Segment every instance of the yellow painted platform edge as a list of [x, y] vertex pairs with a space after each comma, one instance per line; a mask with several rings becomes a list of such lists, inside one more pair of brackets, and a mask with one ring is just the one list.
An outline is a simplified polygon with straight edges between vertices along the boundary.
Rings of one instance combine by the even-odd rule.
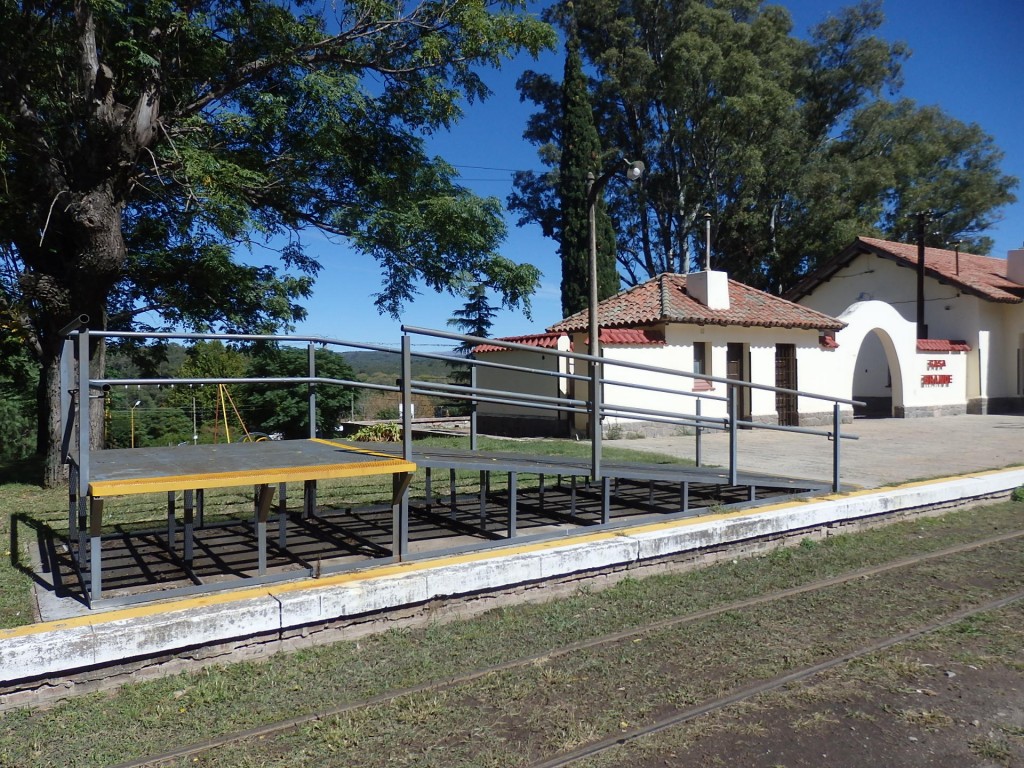
[[503, 547], [435, 558], [389, 564], [315, 579], [309, 578], [278, 584], [272, 588], [261, 586], [231, 590], [201, 596], [148, 604], [59, 620], [38, 623], [0, 630], [0, 640], [99, 625], [204, 607], [227, 604], [260, 597], [324, 588], [400, 574], [411, 574], [445, 566], [594, 542], [662, 529], [690, 527], [699, 524], [802, 506], [808, 503], [832, 501], [937, 483], [1023, 470], [1022, 467], [987, 470], [928, 480], [789, 501], [757, 508], [635, 526], [533, 543], [527, 545]]
[[225, 472], [166, 476], [158, 479], [146, 478], [96, 481], [89, 484], [89, 494], [97, 497], [148, 493], [189, 489], [210, 489], [252, 484], [273, 484], [303, 480], [317, 480], [374, 475], [396, 474], [406, 472], [415, 472], [417, 468], [414, 463], [388, 456], [388, 461], [354, 464], [312, 465], [261, 470], [236, 470]]
[[393, 459], [397, 458], [392, 454], [390, 454], [354, 446], [350, 444], [322, 438], [309, 438], [310, 442], [314, 442], [339, 448], [356, 453]]

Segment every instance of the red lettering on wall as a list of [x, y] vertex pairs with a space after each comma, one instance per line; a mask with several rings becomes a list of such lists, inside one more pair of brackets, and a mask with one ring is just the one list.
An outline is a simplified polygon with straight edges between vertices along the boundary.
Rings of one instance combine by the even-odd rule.
[[940, 386], [949, 385], [952, 383], [953, 377], [951, 374], [924, 374], [921, 378], [921, 382], [922, 386]]
[[943, 359], [931, 359], [927, 361], [927, 367], [929, 370], [940, 369], [944, 369], [946, 366], [946, 361]]

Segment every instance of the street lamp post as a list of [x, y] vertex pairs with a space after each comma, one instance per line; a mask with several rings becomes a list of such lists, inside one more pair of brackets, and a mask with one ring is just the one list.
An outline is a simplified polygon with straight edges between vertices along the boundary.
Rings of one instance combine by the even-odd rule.
[[[600, 415], [601, 411], [601, 367], [598, 361], [600, 352], [598, 316], [598, 271], [596, 229], [596, 202], [598, 196], [611, 178], [622, 167], [617, 165], [595, 178], [592, 172], [586, 177], [589, 230], [589, 299], [588, 322], [589, 341], [591, 402], [590, 427], [592, 446], [592, 480], [600, 479], [601, 435]], [[638, 181], [646, 170], [643, 161], [624, 160], [624, 174], [629, 181]]]
[[134, 440], [134, 412], [135, 408], [141, 404], [141, 400], [136, 400], [136, 402], [131, 406], [130, 411], [130, 447], [133, 448], [135, 447]]

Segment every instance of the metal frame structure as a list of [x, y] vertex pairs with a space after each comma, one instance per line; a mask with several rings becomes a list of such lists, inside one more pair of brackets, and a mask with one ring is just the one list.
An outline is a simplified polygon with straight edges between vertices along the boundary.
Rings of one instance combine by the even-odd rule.
[[[612, 515], [613, 497], [620, 483], [648, 483], [653, 498], [655, 483], [678, 483], [678, 515], [691, 515], [691, 488], [703, 485], [744, 489], [739, 505], [756, 503], [759, 487], [789, 494], [840, 489], [840, 440], [857, 438], [840, 431], [840, 405], [857, 405], [857, 401], [615, 360], [615, 367], [725, 384], [727, 396], [691, 391], [692, 386], [659, 387], [601, 378], [600, 383], [693, 397], [693, 412], [678, 412], [479, 388], [475, 374], [480, 367], [508, 368], [533, 374], [589, 381], [591, 376], [528, 368], [434, 353], [413, 352], [412, 337], [423, 336], [473, 344], [483, 343], [538, 353], [532, 346], [404, 325], [400, 349], [322, 337], [280, 335], [112, 332], [90, 330], [84, 315], [65, 328], [61, 394], [64, 460], [70, 465], [69, 502], [69, 539], [82, 573], [86, 598], [93, 602], [102, 598], [103, 497], [112, 495], [168, 491], [167, 548], [174, 550], [178, 525], [174, 491], [183, 491], [183, 559], [190, 561], [194, 529], [203, 522], [203, 492], [206, 488], [255, 484], [254, 521], [260, 560], [252, 584], [283, 578], [266, 572], [267, 523], [275, 487], [278, 493], [278, 549], [286, 548], [287, 482], [303, 482], [303, 517], [316, 513], [316, 480], [360, 474], [393, 474], [391, 561], [408, 559], [410, 513], [433, 518], [433, 472], [469, 470], [480, 473], [479, 530], [488, 538], [489, 481], [492, 471], [508, 475], [508, 488], [502, 508], [507, 523], [499, 540], [522, 539], [517, 520], [521, 473], [538, 476], [540, 510], [545, 508], [546, 476], [568, 479], [567, 508], [557, 515], [580, 524], [606, 526], [620, 524]], [[89, 400], [107, 395], [113, 385], [225, 384], [252, 383], [307, 386], [309, 440], [260, 443], [264, 452], [246, 454], [260, 463], [230, 470], [223, 466], [231, 451], [203, 454], [204, 447], [103, 451], [94, 456], [90, 444]], [[695, 428], [697, 469], [604, 462], [599, 429], [591, 429], [594, 439], [590, 462], [479, 453], [475, 413], [477, 404], [487, 402], [590, 415], [598, 426], [604, 416], [617, 416]], [[93, 378], [88, 367], [91, 345], [100, 339], [179, 340], [265, 341], [307, 345], [309, 376], [257, 378]], [[397, 393], [402, 404], [402, 441], [400, 452], [390, 449], [359, 455], [358, 449], [316, 439], [316, 390], [322, 386], [345, 386]], [[738, 429], [769, 429], [826, 437], [833, 442], [833, 474], [830, 485], [740, 473], [738, 465]], [[469, 451], [418, 452], [414, 449], [412, 403], [414, 394], [466, 399], [472, 404]], [[788, 393], [833, 403], [832, 430], [764, 424], [739, 419], [737, 405], [742, 388]], [[317, 376], [314, 352], [317, 346], [336, 346], [400, 354], [401, 378], [394, 386]], [[472, 365], [469, 387], [415, 379], [412, 361], [417, 357]], [[701, 467], [701, 434], [714, 429], [729, 435], [729, 464], [725, 469]], [[295, 443], [332, 445], [331, 459], [311, 455], [274, 462], [273, 455], [297, 450]], [[412, 507], [408, 491], [411, 474], [419, 467], [425, 471], [426, 498]], [[595, 519], [581, 520], [576, 509], [578, 494], [596, 494], [600, 511]], [[582, 363], [587, 370], [599, 367], [591, 355], [547, 349], [542, 352]], [[725, 402], [726, 417], [702, 415], [703, 400]], [[187, 457], [199, 462], [186, 468], [152, 468], [152, 461], [175, 463]], [[199, 584], [191, 592], [224, 587]], [[449, 507], [456, 509], [454, 486]], [[461, 550], [489, 544], [463, 544]], [[579, 489], [579, 480], [595, 484]], [[338, 458], [341, 449], [349, 452], [344, 460]]]
[[[627, 416], [639, 420], [695, 427], [698, 441], [703, 430], [728, 430], [730, 446], [729, 477], [734, 485], [738, 471], [738, 432], [741, 428], [764, 429], [826, 437], [834, 443], [832, 489], [839, 491], [841, 462], [840, 439], [858, 439], [841, 431], [841, 405], [865, 405], [859, 401], [815, 393], [619, 360], [614, 360], [614, 367], [678, 377], [683, 380], [698, 380], [725, 385], [728, 396], [713, 395], [684, 388], [672, 389], [600, 377], [594, 390], [610, 384], [653, 392], [665, 392], [695, 398], [695, 409], [692, 414], [607, 404], [598, 400], [596, 410], [593, 401], [558, 400], [563, 406], [550, 404], [553, 399], [520, 394], [512, 397], [481, 391], [470, 391], [466, 396], [475, 402], [492, 402], [590, 414], [598, 424], [606, 416]], [[739, 393], [745, 389], [792, 395], [832, 403], [832, 430], [770, 424], [739, 419], [738, 414]], [[524, 344], [495, 340], [412, 326], [401, 326], [405, 333], [446, 339], [473, 344], [485, 344], [536, 353], [537, 348]], [[433, 382], [413, 381], [413, 394], [451, 394], [460, 388]], [[702, 400], [726, 402], [728, 415], [724, 418], [702, 416], [699, 405]], [[595, 360], [592, 355], [544, 348], [544, 354], [585, 363], [601, 362], [612, 365], [603, 359]], [[592, 454], [591, 475], [593, 479], [601, 479], [600, 429], [590, 429], [596, 445]], [[589, 381], [590, 376], [529, 369], [530, 374]], [[508, 367], [488, 362], [471, 361], [474, 366]]]

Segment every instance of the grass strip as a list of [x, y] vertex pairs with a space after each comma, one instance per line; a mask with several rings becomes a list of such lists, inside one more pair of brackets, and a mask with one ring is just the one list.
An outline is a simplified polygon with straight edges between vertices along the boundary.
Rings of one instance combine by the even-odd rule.
[[1020, 722], [1020, 691], [1024, 684], [1024, 604], [1018, 603], [970, 617], [916, 640], [860, 658], [805, 681], [712, 714], [698, 722], [692, 722], [625, 744], [619, 749], [579, 762], [580, 768], [607, 768], [624, 765], [720, 766], [761, 764], [768, 754], [773, 766], [805, 765], [827, 749], [828, 765], [885, 765], [891, 768], [916, 768], [941, 756], [941, 765], [1018, 766], [1024, 764], [1024, 729]]
[[[0, 717], [0, 759], [15, 765], [59, 765], [69, 754], [76, 757], [75, 765], [104, 765], [171, 748], [207, 736], [234, 731], [430, 680], [440, 680], [460, 672], [592, 637], [703, 609], [916, 553], [940, 549], [1020, 525], [1020, 506], [1009, 503], [908, 522], [775, 551], [764, 557], [722, 563], [699, 571], [626, 581], [599, 593], [583, 591], [573, 597], [540, 604], [500, 608], [470, 620], [388, 632], [354, 642], [343, 642], [274, 657], [260, 663], [243, 662], [126, 686], [111, 694], [86, 696], [45, 711], [19, 710]], [[700, 644], [713, 641], [715, 625]]]
[[698, 703], [792, 670], [815, 665], [879, 640], [940, 619], [967, 606], [1019, 592], [1024, 585], [1024, 542], [1016, 541], [762, 605], [562, 657], [525, 669], [504, 671], [454, 689], [427, 692], [320, 721], [297, 732], [192, 759], [191, 764], [218, 768], [252, 765], [318, 766], [328, 757], [337, 764], [373, 768], [393, 764], [395, 754], [418, 766], [526, 765], [593, 740], [612, 737]]

